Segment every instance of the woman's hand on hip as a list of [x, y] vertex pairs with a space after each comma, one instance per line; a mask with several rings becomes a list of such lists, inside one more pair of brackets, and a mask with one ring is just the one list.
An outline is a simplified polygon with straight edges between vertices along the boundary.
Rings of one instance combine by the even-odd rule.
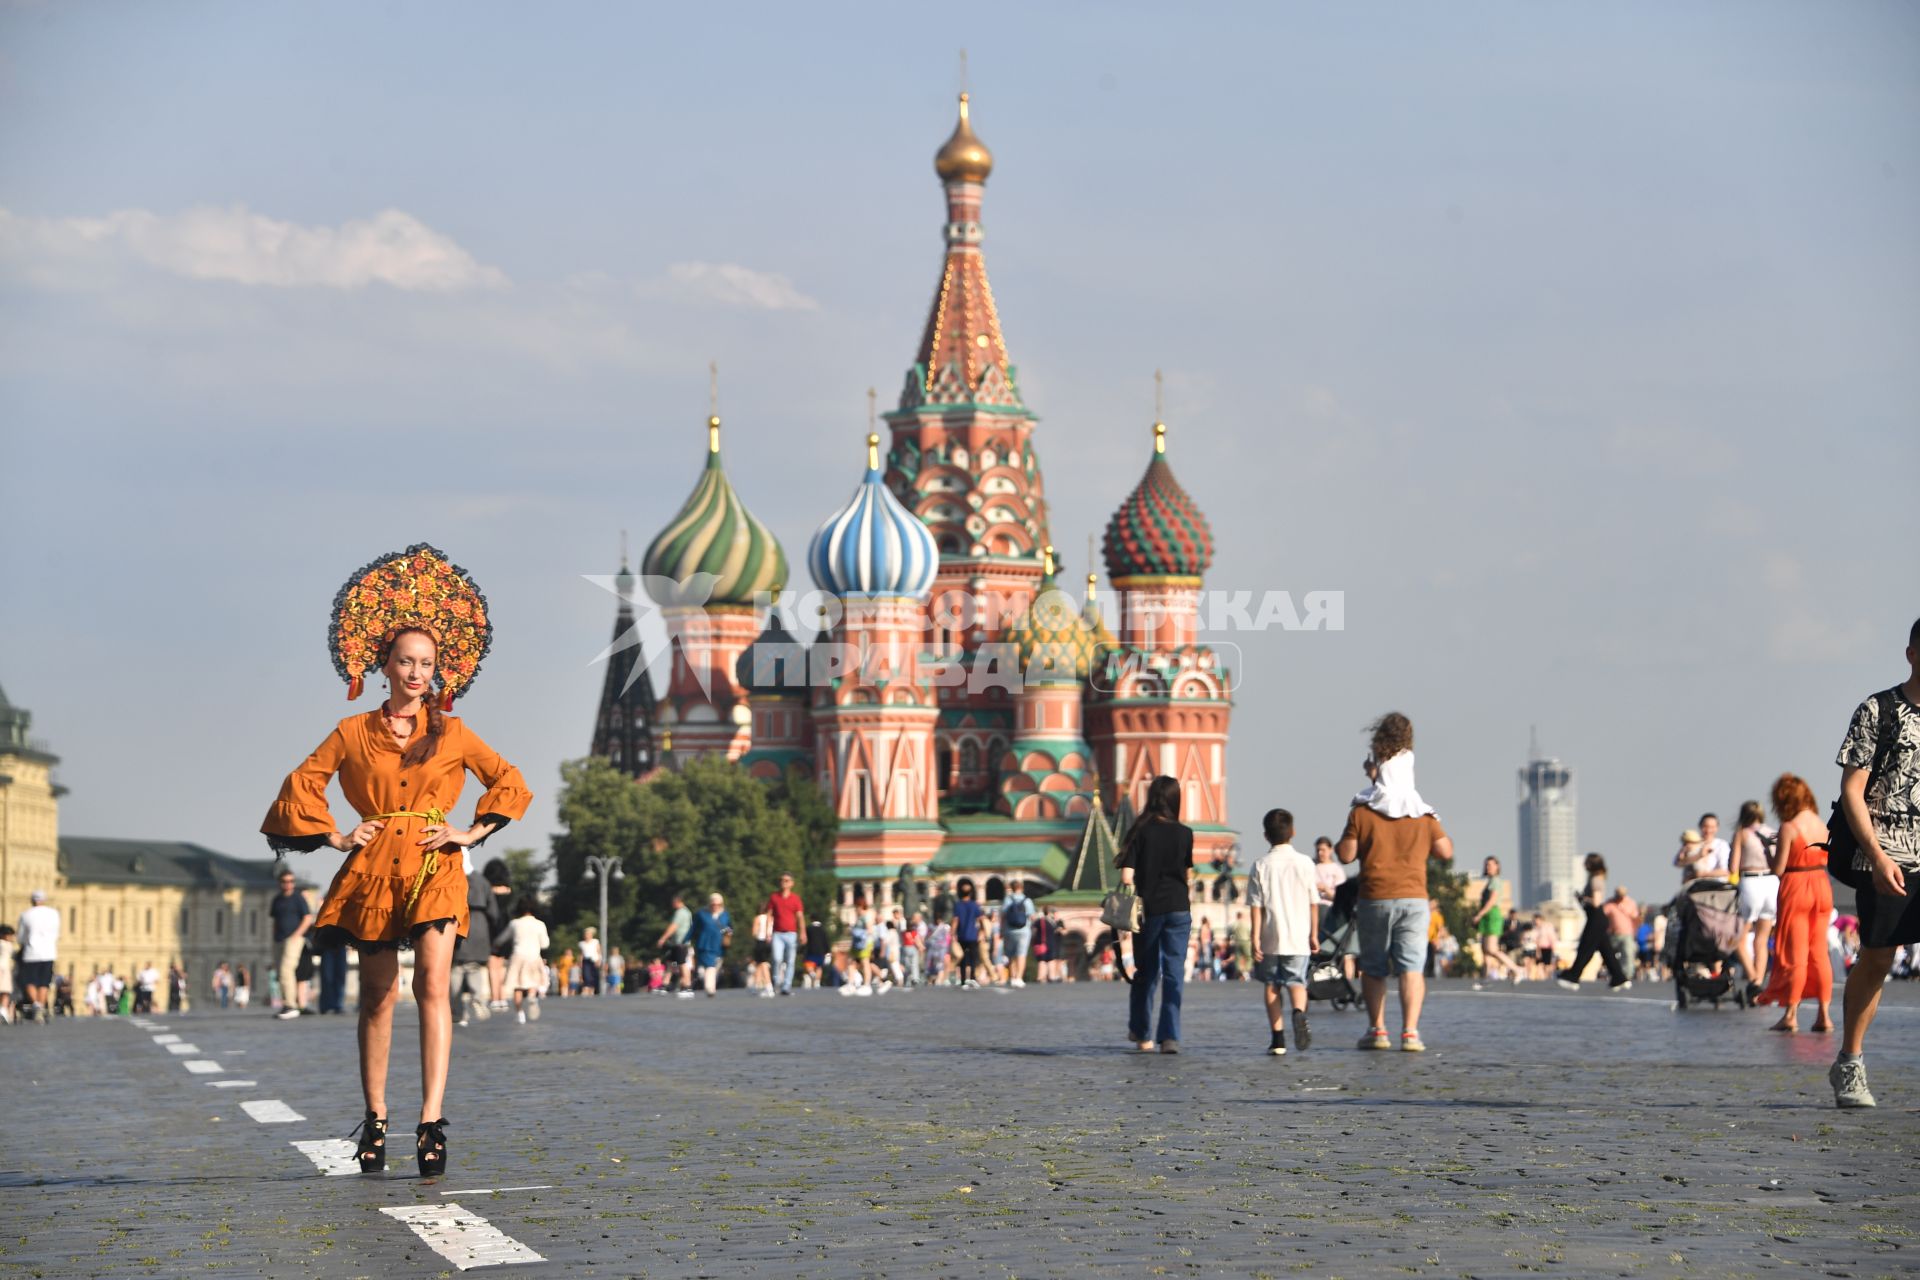
[[337, 834], [329, 838], [329, 845], [342, 852], [353, 852], [369, 843], [384, 828], [384, 823], [376, 820], [370, 820], [360, 824], [344, 836]]

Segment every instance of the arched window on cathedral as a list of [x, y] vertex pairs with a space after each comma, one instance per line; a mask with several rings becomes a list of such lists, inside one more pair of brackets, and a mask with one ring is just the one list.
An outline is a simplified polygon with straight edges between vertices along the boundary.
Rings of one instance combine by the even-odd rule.
[[980, 769], [979, 750], [978, 743], [972, 739], [965, 739], [961, 745], [960, 769], [962, 773], [968, 775], [976, 774]]
[[990, 902], [999, 902], [1005, 899], [1005, 888], [1004, 883], [1000, 877], [994, 876], [988, 878], [985, 890], [986, 900]]
[[938, 793], [943, 795], [947, 793], [952, 783], [953, 763], [951, 747], [943, 741], [937, 747]]

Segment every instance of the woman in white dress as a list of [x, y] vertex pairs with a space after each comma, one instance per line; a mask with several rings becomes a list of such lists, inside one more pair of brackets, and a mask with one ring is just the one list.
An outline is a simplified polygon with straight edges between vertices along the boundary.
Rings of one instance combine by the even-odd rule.
[[535, 903], [529, 898], [522, 900], [506, 930], [509, 952], [504, 985], [511, 991], [518, 1022], [523, 1023], [539, 1017], [539, 996], [545, 988], [547, 980], [542, 954], [551, 944], [547, 927], [535, 916]]

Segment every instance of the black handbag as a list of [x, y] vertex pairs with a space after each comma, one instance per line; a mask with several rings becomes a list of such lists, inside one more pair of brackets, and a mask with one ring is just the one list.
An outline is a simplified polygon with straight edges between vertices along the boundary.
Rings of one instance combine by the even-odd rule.
[[[1855, 861], [1862, 845], [1846, 814], [1842, 798], [1836, 797], [1828, 820], [1829, 838], [1825, 845], [1827, 852], [1827, 871], [1832, 878], [1857, 892], [1872, 886], [1872, 871], [1867, 868], [1856, 868]], [[1888, 689], [1877, 694], [1877, 727], [1875, 752], [1866, 787], [1869, 792], [1889, 767], [1898, 741], [1899, 715], [1896, 690]]]

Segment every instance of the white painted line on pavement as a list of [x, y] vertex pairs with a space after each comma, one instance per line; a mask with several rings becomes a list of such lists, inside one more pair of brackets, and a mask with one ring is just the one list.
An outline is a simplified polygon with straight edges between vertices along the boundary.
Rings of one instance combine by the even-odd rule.
[[490, 1194], [548, 1189], [554, 1189], [554, 1184], [535, 1184], [531, 1185], [496, 1188], [485, 1188], [441, 1191], [442, 1196]]
[[252, 1087], [257, 1083], [252, 1080], [227, 1079], [207, 1082], [209, 1087], [222, 1088], [229, 1088]]
[[382, 1213], [406, 1223], [422, 1241], [460, 1270], [482, 1267], [544, 1261], [543, 1257], [490, 1224], [483, 1218], [454, 1203], [438, 1206], [428, 1205], [389, 1207], [381, 1209]]
[[291, 1144], [307, 1156], [325, 1176], [337, 1176], [357, 1174], [358, 1168], [354, 1156], [356, 1148], [354, 1141], [346, 1139], [324, 1139], [318, 1140], [293, 1141]]
[[183, 1064], [190, 1073], [197, 1074], [217, 1074], [222, 1073], [223, 1069], [217, 1062], [209, 1059], [187, 1059]]
[[173, 1043], [162, 1046], [170, 1053], [181, 1056], [202, 1053], [198, 1046], [188, 1043]]
[[241, 1102], [242, 1109], [257, 1122], [265, 1124], [300, 1122], [306, 1118], [292, 1109], [282, 1101], [277, 1099], [249, 1100]]
[[165, 1045], [175, 1044], [181, 1042], [182, 1037], [177, 1034], [157, 1034], [151, 1037], [156, 1044]]

